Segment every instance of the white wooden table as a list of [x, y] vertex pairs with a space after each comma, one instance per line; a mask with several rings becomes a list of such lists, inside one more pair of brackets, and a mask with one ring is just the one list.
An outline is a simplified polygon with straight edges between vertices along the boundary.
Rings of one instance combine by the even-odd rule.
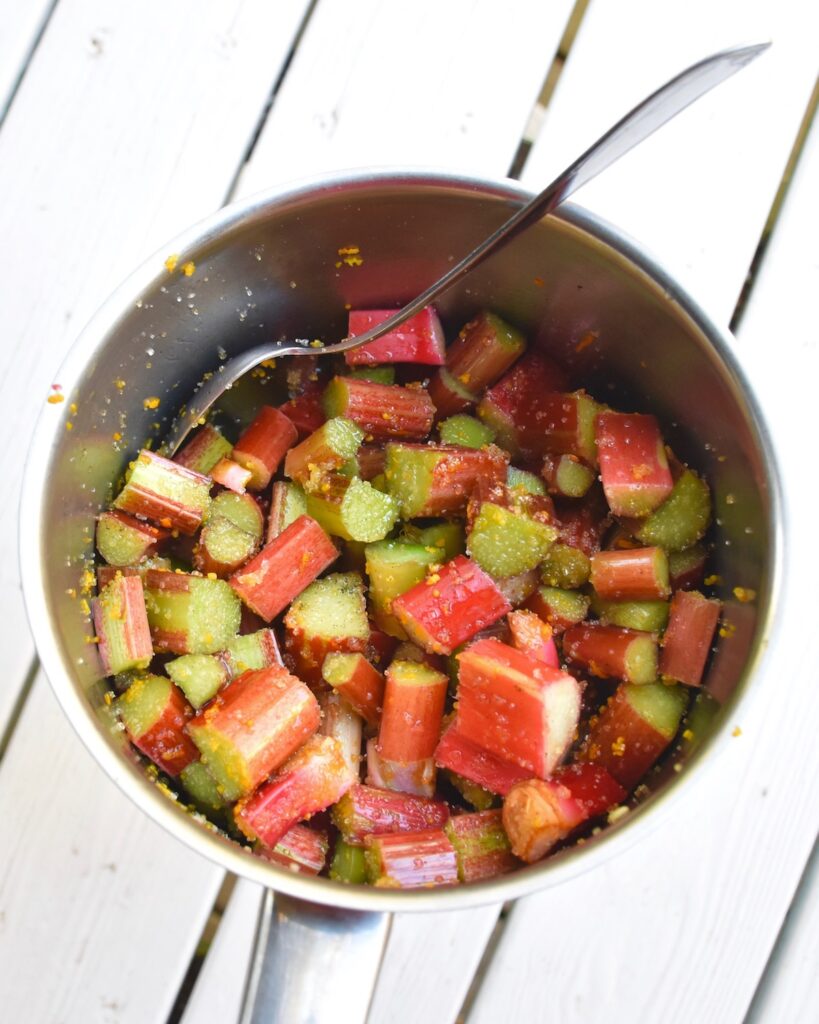
[[[817, 870], [809, 862], [819, 820], [815, 633], [816, 521], [808, 477], [816, 465], [819, 124], [807, 123], [815, 98], [819, 9], [804, 0], [616, 0], [415, 0], [140, 0], [0, 0], [0, 236], [2, 240], [0, 378], [7, 439], [0, 450], [0, 601], [4, 658], [0, 694], [0, 1020], [14, 1023], [231, 1024], [236, 1017], [260, 891], [231, 879], [160, 831], [116, 791], [73, 736], [36, 664], [22, 606], [16, 563], [16, 505], [27, 437], [63, 354], [93, 310], [128, 270], [184, 227], [234, 197], [304, 174], [361, 165], [424, 164], [498, 176], [522, 165], [522, 181], [537, 188], [614, 119], [673, 72], [721, 46], [771, 38], [772, 50], [579, 194], [578, 200], [640, 239], [721, 323], [734, 321], [737, 355], [755, 386], [773, 434], [791, 508], [782, 644], [739, 735], [706, 781], [678, 803], [673, 819], [636, 849], [570, 884], [518, 902], [499, 922], [499, 907], [447, 915], [395, 918], [369, 1024], [523, 1021], [805, 1022], [819, 1019]], [[796, 145], [799, 153], [783, 201], [774, 203]]]

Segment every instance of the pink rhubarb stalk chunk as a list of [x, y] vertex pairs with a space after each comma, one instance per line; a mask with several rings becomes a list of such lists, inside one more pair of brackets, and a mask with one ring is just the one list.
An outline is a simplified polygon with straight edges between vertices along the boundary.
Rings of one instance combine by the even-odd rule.
[[413, 888], [458, 884], [457, 856], [454, 848], [444, 832], [440, 830], [430, 830], [423, 832], [406, 835], [371, 836], [366, 843], [366, 857], [369, 882], [378, 887]]
[[602, 483], [609, 506], [613, 514], [620, 516], [645, 517], [662, 503], [672, 491], [673, 481], [658, 423], [654, 416], [607, 411], [598, 414], [596, 421], [596, 436]]
[[261, 490], [266, 487], [287, 452], [297, 441], [298, 431], [284, 412], [269, 406], [263, 406], [253, 421], [238, 440], [232, 452], [232, 460], [251, 472], [247, 487], [253, 490]]
[[202, 758], [226, 799], [233, 800], [248, 793], [286, 760], [319, 726], [321, 715], [317, 700], [308, 687], [285, 669], [277, 665], [265, 669], [245, 672], [222, 690], [189, 725], [188, 731], [202, 754]]
[[294, 824], [272, 848], [260, 845], [256, 851], [265, 859], [299, 873], [318, 875], [325, 866], [329, 844], [327, 834], [302, 824]]
[[510, 843], [503, 826], [501, 810], [491, 810], [462, 814], [451, 817], [444, 830], [456, 851], [459, 880], [465, 883], [496, 877], [515, 869], [518, 863], [512, 853]]
[[392, 610], [411, 639], [428, 652], [449, 655], [458, 647], [495, 622], [511, 610], [511, 606], [488, 574], [467, 557], [459, 555], [423, 581], [393, 600]]
[[332, 819], [346, 842], [357, 845], [363, 844], [367, 836], [397, 833], [411, 833], [444, 826], [449, 817], [449, 811], [445, 802], [371, 786], [356, 784], [349, 789], [332, 810]]
[[260, 841], [268, 847], [275, 846], [293, 825], [337, 803], [350, 786], [348, 771], [339, 741], [327, 736], [313, 736], [285, 763], [274, 777], [236, 805], [234, 817], [237, 825], [249, 839]]
[[92, 612], [104, 674], [113, 675], [132, 669], [147, 668], [153, 656], [153, 650], [145, 603], [142, 581], [138, 575], [124, 576], [118, 572], [92, 603]]
[[654, 681], [657, 677], [658, 646], [655, 634], [625, 628], [594, 623], [571, 626], [563, 635], [563, 655], [569, 662], [584, 667], [592, 676], [620, 679], [631, 683], [642, 684]]
[[115, 705], [131, 742], [162, 770], [175, 777], [193, 762], [198, 760], [198, 751], [184, 730], [194, 712], [182, 694], [167, 677], [151, 674], [135, 676], [128, 689], [116, 700]]
[[660, 661], [660, 673], [665, 677], [693, 686], [700, 686], [713, 637], [721, 612], [720, 601], [707, 599], [700, 592], [679, 590], [672, 598], [668, 626], [664, 635]]
[[502, 795], [507, 794], [514, 784], [531, 776], [531, 772], [515, 763], [504, 759], [464, 736], [458, 729], [457, 716], [455, 721], [447, 727], [440, 740], [434, 755], [437, 766], [450, 770], [492, 793]]
[[573, 677], [496, 640], [489, 639], [476, 642], [459, 655], [459, 678], [457, 712], [458, 732], [505, 760], [514, 762], [538, 777], [546, 778], [562, 760], [574, 736], [580, 712], [581, 687]]
[[127, 481], [114, 503], [114, 508], [135, 516], [142, 516], [167, 529], [175, 529], [186, 535], [193, 535], [201, 525], [210, 503], [210, 478], [147, 450], [142, 450], [131, 465]]
[[321, 527], [310, 517], [303, 515], [296, 520], [230, 579], [230, 585], [246, 605], [268, 623], [277, 615], [333, 562], [338, 554], [336, 547]]
[[509, 613], [508, 622], [512, 637], [513, 646], [524, 653], [556, 669], [560, 667], [557, 649], [553, 637], [553, 628], [532, 611], [524, 610], [516, 610]]
[[670, 593], [668, 559], [663, 549], [658, 546], [628, 549], [601, 551], [591, 556], [591, 584], [599, 598], [606, 600], [623, 600], [632, 601], [665, 599]]
[[[439, 365], [444, 363], [445, 340], [443, 330], [436, 312], [432, 306], [427, 306], [422, 311], [382, 337], [358, 348], [345, 352], [345, 361], [349, 366], [365, 364], [408, 363]], [[351, 310], [348, 319], [348, 336], [357, 337], [382, 323], [394, 314], [397, 310]]]

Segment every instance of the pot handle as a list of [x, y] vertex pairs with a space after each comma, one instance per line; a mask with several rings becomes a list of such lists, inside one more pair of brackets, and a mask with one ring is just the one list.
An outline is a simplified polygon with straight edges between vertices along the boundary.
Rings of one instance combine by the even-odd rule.
[[392, 915], [334, 908], [299, 900], [268, 889], [263, 896], [239, 1024], [328, 1024], [340, 1020], [365, 1023], [388, 933]]

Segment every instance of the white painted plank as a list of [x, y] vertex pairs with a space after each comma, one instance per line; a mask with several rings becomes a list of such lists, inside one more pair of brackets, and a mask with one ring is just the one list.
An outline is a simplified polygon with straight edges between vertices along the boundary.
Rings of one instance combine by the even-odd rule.
[[238, 879], [181, 1019], [181, 1024], [210, 1024], [215, 1021], [225, 1024], [235, 1024], [239, 1017], [260, 906], [264, 891], [260, 886], [243, 879]]
[[501, 907], [495, 905], [457, 912], [416, 915], [395, 915], [367, 1024], [415, 1024], [419, 1021], [429, 1024], [453, 1024], [463, 1004], [484, 950], [495, 926]]
[[[819, 268], [814, 236], [819, 210], [815, 186], [819, 169], [819, 124], [815, 124], [740, 327], [737, 348], [767, 415], [791, 507], [788, 522], [790, 544], [777, 657], [736, 741], [654, 835], [610, 864], [559, 889], [517, 904], [468, 1024], [485, 1024], [502, 1018], [590, 1024], [612, 1020], [612, 1006], [622, 1020], [740, 1024], [753, 995], [819, 829], [819, 801], [815, 786], [819, 763], [815, 734], [819, 702], [812, 648], [814, 604], [804, 560], [815, 547], [815, 519], [804, 481], [804, 467], [812, 463], [814, 390], [819, 374], [819, 341], [811, 325]], [[766, 1020], [790, 1020], [789, 1007], [815, 1006], [815, 962], [801, 975], [805, 989], [786, 993]], [[550, 940], [534, 944], [547, 919]], [[800, 939], [814, 956], [815, 934]]]
[[592, 0], [546, 115], [543, 130], [525, 168], [523, 181], [537, 190], [639, 100], [690, 63], [727, 46], [770, 39], [774, 46], [746, 69], [708, 95], [577, 194], [577, 201], [612, 221], [646, 245], [718, 321], [728, 322], [767, 216], [816, 75], [815, 41], [819, 35], [819, 6], [796, 0], [696, 0], [678, 5], [658, 4], [652, 0], [622, 0], [614, 4]]
[[819, 997], [819, 977], [816, 942], [819, 935], [819, 850], [815, 849], [790, 910], [772, 958], [769, 962], [749, 1012], [746, 1024], [765, 1024], [769, 1021], [786, 1021], [790, 1024], [814, 1024]]
[[573, 5], [565, 0], [542, 3], [520, 0], [499, 4], [494, 0], [421, 0], [410, 5], [376, 0], [321, 0], [289, 70], [239, 188], [246, 194], [278, 181], [345, 167], [427, 165], [501, 176], [507, 173]]
[[[263, 0], [184, 0], [173, 4], [152, 0], [137, 4], [99, 0], [62, 0], [50, 21], [0, 135], [0, 193], [7, 198], [0, 209], [0, 232], [4, 241], [4, 344], [0, 350], [0, 404], [19, 441], [1, 447], [0, 470], [7, 494], [18, 493], [23, 461], [20, 452], [68, 345], [106, 295], [135, 264], [184, 227], [218, 207], [229, 188], [306, 7], [306, 0], [290, 0], [272, 5]], [[10, 637], [0, 700], [0, 731], [7, 719], [33, 654], [21, 602], [17, 563], [17, 501], [5, 501], [0, 510], [0, 613]], [[89, 50], [92, 36], [99, 46]]]
[[15, 89], [34, 49], [39, 35], [52, 9], [54, 0], [28, 0], [24, 3], [20, 3], [16, 0], [0, 0], [0, 24], [2, 28], [0, 35], [0, 121], [2, 121]]
[[158, 1024], [165, 1021], [221, 881], [222, 873], [181, 845], [130, 804], [83, 750], [42, 676], [37, 681], [3, 763], [3, 786], [0, 790], [0, 865], [0, 1004], [4, 1020], [77, 1024]]

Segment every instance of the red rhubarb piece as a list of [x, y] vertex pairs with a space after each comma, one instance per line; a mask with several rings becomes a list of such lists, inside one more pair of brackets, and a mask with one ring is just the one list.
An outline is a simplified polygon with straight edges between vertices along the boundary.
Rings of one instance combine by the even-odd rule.
[[104, 675], [113, 675], [132, 669], [147, 668], [153, 656], [153, 648], [147, 615], [142, 581], [138, 575], [123, 575], [119, 571], [92, 602], [92, 613]]
[[173, 461], [191, 470], [207, 475], [221, 458], [229, 457], [232, 446], [215, 427], [210, 424], [204, 424], [184, 446], [175, 455]]
[[433, 425], [435, 409], [429, 395], [422, 388], [383, 384], [358, 378], [337, 376], [328, 386], [323, 396], [323, 406], [327, 417], [343, 417], [357, 424], [370, 440], [397, 438], [422, 439], [428, 435]]
[[392, 609], [411, 639], [430, 652], [450, 655], [455, 649], [510, 611], [511, 607], [490, 576], [466, 556], [457, 556], [424, 581], [393, 600]]
[[174, 777], [199, 758], [198, 751], [185, 731], [185, 727], [193, 714], [193, 710], [180, 691], [165, 677], [151, 674], [137, 676], [115, 703], [130, 741], [157, 766]]
[[657, 639], [653, 634], [625, 628], [595, 623], [586, 623], [568, 628], [563, 635], [563, 651], [565, 659], [585, 669], [592, 675], [605, 678], [614, 678], [637, 684], [649, 683], [657, 679]]
[[457, 715], [455, 720], [444, 732], [435, 751], [434, 760], [439, 767], [448, 769], [476, 784], [492, 793], [505, 795], [515, 783], [530, 777], [531, 772], [515, 763], [504, 759], [464, 736], [458, 729]]
[[459, 671], [457, 714], [458, 732], [507, 761], [512, 761], [533, 774], [543, 778], [547, 777], [561, 761], [574, 737], [580, 711], [581, 686], [573, 677], [496, 640], [489, 639], [476, 642], [458, 655]]
[[665, 551], [659, 547], [642, 547], [638, 548], [602, 551], [591, 556], [591, 584], [599, 598], [606, 600], [626, 600], [631, 601], [664, 599], [670, 594], [668, 561]]
[[114, 503], [115, 508], [130, 514], [147, 518], [167, 529], [175, 529], [186, 535], [193, 535], [201, 524], [209, 506], [210, 478], [147, 450], [142, 450], [132, 464], [127, 481]]
[[243, 494], [251, 483], [253, 474], [249, 469], [230, 458], [221, 458], [210, 471], [213, 482], [238, 494]]
[[249, 792], [277, 768], [317, 730], [321, 718], [318, 702], [306, 685], [282, 667], [271, 666], [265, 669], [246, 672], [217, 693], [216, 697], [189, 724], [188, 731], [201, 752], [203, 760], [227, 799], [234, 799]]
[[665, 677], [693, 686], [700, 685], [714, 634], [721, 612], [720, 601], [705, 598], [700, 592], [680, 590], [675, 593], [671, 601], [668, 626], [664, 634], [660, 662], [660, 673]]
[[607, 411], [599, 414], [596, 420], [596, 434], [601, 477], [605, 495], [612, 512], [619, 516], [644, 517], [658, 507], [671, 493], [673, 482], [658, 423], [654, 416], [645, 414], [629, 414]]
[[559, 657], [553, 637], [553, 628], [532, 611], [524, 610], [516, 610], [509, 613], [507, 620], [510, 628], [513, 647], [556, 669], [559, 668]]
[[[432, 306], [427, 306], [420, 312], [396, 328], [376, 340], [345, 353], [345, 361], [349, 365], [397, 363], [402, 362], [431, 365], [442, 365], [444, 361], [445, 340], [443, 330], [436, 312]], [[397, 310], [351, 310], [348, 319], [348, 336], [356, 337], [381, 324], [394, 314]]]
[[451, 817], [443, 829], [456, 850], [459, 880], [465, 883], [496, 877], [515, 869], [518, 865], [511, 851], [510, 843], [503, 826], [501, 810], [490, 810], [461, 814]]
[[454, 848], [444, 832], [438, 829], [407, 835], [370, 836], [366, 842], [367, 852], [368, 881], [378, 887], [415, 888], [456, 884], [458, 880], [457, 858]]
[[260, 844], [256, 852], [265, 859], [299, 873], [314, 875], [318, 875], [325, 866], [329, 845], [327, 833], [297, 823], [290, 828], [272, 849]]
[[322, 667], [322, 675], [325, 681], [347, 700], [354, 710], [363, 717], [370, 726], [378, 727], [381, 717], [385, 682], [384, 677], [365, 657], [362, 653], [339, 653], [327, 654]]
[[230, 579], [230, 585], [246, 605], [268, 623], [278, 614], [334, 561], [338, 554], [336, 547], [321, 527], [311, 518], [305, 515], [298, 518]]
[[442, 827], [449, 817], [449, 810], [445, 802], [367, 785], [356, 785], [351, 787], [332, 810], [332, 820], [347, 843], [362, 844], [367, 836], [395, 833], [410, 833]]
[[279, 411], [287, 416], [297, 430], [300, 440], [304, 439], [322, 426], [326, 419], [322, 406], [321, 393], [318, 389], [293, 398], [279, 407]]
[[314, 736], [286, 762], [271, 780], [263, 784], [253, 793], [236, 804], [234, 816], [237, 825], [250, 840], [258, 840], [269, 847], [275, 846], [293, 825], [334, 804], [341, 798], [350, 786], [348, 771], [340, 745], [337, 740], [326, 736]]
[[233, 449], [232, 459], [251, 472], [251, 477], [247, 485], [250, 489], [261, 490], [266, 487], [287, 452], [298, 440], [298, 431], [286, 414], [274, 407], [263, 406], [253, 421], [240, 437]]

